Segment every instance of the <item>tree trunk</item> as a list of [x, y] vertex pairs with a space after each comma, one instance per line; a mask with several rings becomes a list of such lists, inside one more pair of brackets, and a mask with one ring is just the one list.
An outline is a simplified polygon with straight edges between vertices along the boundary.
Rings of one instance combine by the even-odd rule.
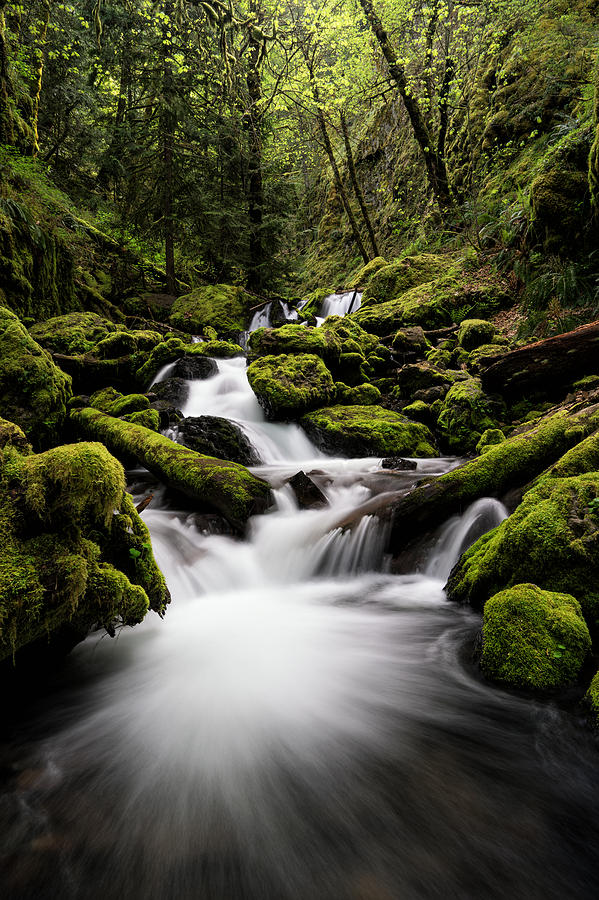
[[[328, 158], [333, 172], [335, 183], [351, 227], [354, 239], [365, 264], [370, 261], [370, 257], [364, 246], [356, 220], [344, 187], [331, 144], [323, 112], [320, 106], [317, 105], [316, 114], [319, 126]], [[317, 104], [318, 102], [318, 93], [314, 83], [312, 89]]]
[[119, 179], [115, 172], [115, 165], [122, 166], [125, 147], [125, 143], [123, 131], [126, 124], [131, 90], [132, 68], [131, 64], [132, 54], [132, 33], [131, 20], [126, 20], [123, 29], [123, 39], [121, 51], [121, 58], [118, 99], [109, 147], [104, 155], [97, 177], [98, 186], [102, 189], [107, 189], [112, 181], [117, 192]]
[[492, 357], [481, 361], [481, 380], [485, 391], [497, 392], [506, 397], [515, 398], [527, 395], [532, 392], [551, 397], [553, 393], [571, 386], [573, 381], [597, 371], [597, 360], [599, 356], [599, 320], [568, 332], [529, 345], [504, 354], [500, 358]]
[[162, 71], [161, 128], [163, 172], [162, 199], [163, 231], [165, 246], [166, 291], [170, 294], [176, 294], [176, 281], [174, 251], [174, 228], [173, 205], [174, 181], [174, 145], [176, 122], [176, 117], [173, 110], [174, 100], [173, 75], [171, 54], [172, 50], [171, 41], [168, 35], [172, 25], [173, 7], [172, 0], [166, 0], [164, 8], [166, 19], [162, 28]]
[[34, 83], [34, 90], [32, 110], [31, 126], [33, 134], [33, 139], [31, 151], [31, 155], [35, 157], [39, 154], [38, 131], [39, 110], [42, 87], [45, 59], [45, 45], [50, 19], [50, 0], [46, 0], [45, 5], [45, 15], [42, 24], [42, 29], [39, 38], [39, 45], [36, 53], [38, 66]]
[[[246, 77], [246, 82], [248, 93], [248, 108], [245, 114], [243, 123], [247, 138], [248, 166], [248, 213], [250, 230], [249, 237], [249, 266], [247, 286], [251, 290], [259, 293], [262, 288], [264, 280], [263, 213], [264, 205], [262, 163], [262, 117], [260, 109], [261, 90], [260, 60], [263, 43], [249, 31], [249, 47], [248, 70]], [[256, 4], [251, 2], [250, 8], [253, 13], [256, 9]]]
[[354, 190], [365, 224], [373, 251], [375, 257], [381, 256], [380, 254], [375, 234], [361, 187], [359, 183], [356, 170], [344, 111], [340, 113], [340, 120], [345, 144], [348, 169]]
[[270, 485], [253, 475], [241, 465], [202, 455], [144, 427], [123, 421], [91, 408], [73, 411], [71, 421], [77, 432], [86, 438], [102, 442], [117, 456], [134, 457], [165, 484], [198, 502], [204, 507], [217, 510], [238, 530], [242, 530], [250, 516], [265, 511], [270, 497]]
[[452, 202], [445, 160], [439, 153], [430, 130], [425, 120], [417, 100], [411, 93], [408, 87], [405, 71], [399, 62], [380, 19], [373, 6], [372, 0], [359, 0], [369, 25], [378, 41], [388, 66], [389, 72], [397, 86], [407, 111], [415, 138], [424, 155], [428, 179], [433, 195], [442, 215], [445, 216], [451, 208]]
[[0, 0], [0, 144], [13, 145], [15, 140], [14, 122], [12, 110], [12, 85], [9, 73], [9, 63], [6, 39], [6, 27], [4, 10], [7, 4], [7, 0]]

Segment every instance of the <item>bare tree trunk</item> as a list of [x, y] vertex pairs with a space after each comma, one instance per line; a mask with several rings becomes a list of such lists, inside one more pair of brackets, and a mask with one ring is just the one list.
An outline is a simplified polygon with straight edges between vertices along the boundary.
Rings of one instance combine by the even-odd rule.
[[346, 152], [348, 168], [353, 187], [365, 224], [373, 251], [375, 257], [381, 256], [380, 254], [375, 234], [361, 187], [358, 180], [348, 132], [347, 124], [344, 112], [341, 112], [340, 117]]
[[39, 39], [39, 45], [36, 53], [38, 64], [34, 85], [34, 90], [32, 111], [31, 126], [33, 134], [33, 139], [31, 151], [31, 155], [35, 157], [39, 154], [38, 131], [39, 110], [41, 93], [42, 89], [45, 58], [45, 45], [50, 19], [50, 0], [46, 0], [45, 5], [45, 14]]

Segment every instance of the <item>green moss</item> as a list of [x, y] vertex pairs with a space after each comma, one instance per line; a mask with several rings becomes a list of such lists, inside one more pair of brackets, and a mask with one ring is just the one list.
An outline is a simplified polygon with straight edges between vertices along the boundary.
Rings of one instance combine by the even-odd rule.
[[482, 669], [486, 677], [511, 687], [545, 691], [566, 686], [576, 680], [591, 645], [590, 635], [581, 613], [580, 603], [570, 594], [541, 590], [536, 584], [517, 584], [497, 594], [488, 600], [484, 609]]
[[268, 484], [254, 476], [243, 466], [201, 455], [143, 427], [107, 415], [97, 410], [88, 408], [71, 412], [71, 420], [75, 428], [85, 437], [101, 440], [117, 455], [136, 458], [163, 482], [208, 507], [219, 511], [237, 527], [241, 527], [253, 513], [264, 511], [270, 496]]
[[249, 382], [267, 416], [272, 419], [296, 418], [308, 410], [329, 404], [335, 397], [335, 387], [332, 375], [320, 358], [312, 354], [283, 355], [260, 357], [248, 367], [247, 374]]
[[[599, 492], [599, 472], [568, 478], [545, 478], [525, 494], [521, 504], [512, 515], [497, 528], [483, 537], [468, 550], [452, 573], [448, 586], [451, 599], [468, 602], [479, 607], [497, 591], [525, 581], [533, 574], [539, 587], [573, 594], [579, 600], [589, 627], [596, 628], [599, 611], [599, 522], [596, 511]], [[490, 450], [482, 459], [488, 459], [494, 451]], [[506, 442], [499, 447], [506, 448], [510, 442]]]
[[12, 447], [19, 451], [23, 455], [29, 454], [32, 448], [21, 428], [10, 421], [0, 418], [0, 450]]
[[[5, 448], [0, 476], [0, 525], [3, 537], [0, 547], [0, 659], [9, 656], [32, 641], [51, 638], [54, 634], [66, 629], [82, 638], [93, 625], [104, 625], [112, 634], [116, 625], [140, 622], [150, 604], [161, 613], [168, 601], [168, 591], [153, 558], [149, 535], [124, 489], [124, 470], [100, 443], [82, 443], [55, 448], [37, 455], [22, 455], [13, 448]], [[129, 550], [138, 544], [142, 565], [138, 566]]]
[[484, 344], [490, 343], [496, 332], [496, 328], [491, 322], [480, 319], [466, 319], [461, 322], [458, 332], [458, 341], [459, 345], [469, 352], [476, 349]]
[[392, 347], [395, 352], [401, 354], [415, 353], [418, 356], [424, 356], [427, 352], [432, 350], [432, 345], [427, 339], [422, 328], [419, 325], [398, 330], [394, 336], [392, 342]]
[[412, 403], [406, 406], [402, 409], [402, 414], [415, 421], [421, 422], [430, 427], [434, 427], [437, 419], [435, 413], [430, 404], [419, 400]]
[[246, 328], [252, 299], [242, 288], [224, 284], [201, 286], [190, 293], [177, 299], [173, 305], [169, 321], [173, 326], [191, 334], [201, 334], [206, 326], [213, 327], [220, 336], [234, 337]]
[[404, 326], [418, 325], [425, 329], [434, 329], [449, 325], [452, 321], [449, 300], [452, 294], [447, 283], [443, 289], [438, 282], [428, 282], [412, 288], [397, 298], [378, 304], [364, 305], [354, 313], [350, 314], [351, 319], [361, 325], [366, 331], [383, 336], [390, 334]]
[[430, 351], [426, 354], [426, 358], [429, 363], [438, 369], [445, 370], [452, 368], [454, 359], [454, 354], [450, 351], [437, 348]]
[[160, 342], [151, 352], [144, 362], [139, 365], [135, 372], [135, 380], [137, 384], [145, 386], [149, 384], [155, 377], [163, 366], [175, 361], [186, 353], [191, 352], [194, 345], [185, 344], [180, 338], [172, 337]]
[[592, 722], [595, 728], [599, 728], [599, 672], [597, 672], [591, 682], [584, 698], [586, 703], [590, 710]]
[[156, 432], [160, 430], [160, 416], [157, 410], [153, 409], [145, 409], [125, 415], [123, 418], [130, 423], [140, 425]]
[[37, 323], [29, 329], [31, 335], [40, 345], [52, 352], [69, 355], [75, 355], [89, 352], [97, 344], [105, 339], [110, 335], [114, 335], [124, 328], [96, 314], [88, 312], [76, 312], [55, 317]]
[[458, 381], [451, 387], [444, 400], [443, 405], [438, 421], [438, 427], [442, 434], [444, 443], [449, 451], [457, 454], [474, 452], [483, 432], [496, 426], [493, 416], [493, 408], [489, 399], [484, 393], [480, 380], [476, 378], [469, 378], [463, 381]]
[[249, 358], [253, 360], [263, 356], [283, 354], [314, 354], [326, 360], [338, 357], [341, 351], [341, 343], [327, 331], [302, 325], [288, 324], [276, 329], [260, 328], [250, 334], [248, 345]]
[[371, 260], [363, 266], [351, 277], [346, 286], [347, 291], [358, 289], [369, 283], [370, 278], [380, 270], [390, 265], [384, 258], [379, 256]]
[[433, 435], [425, 425], [411, 421], [403, 416], [378, 406], [344, 406], [338, 405], [304, 415], [300, 423], [310, 437], [324, 452], [352, 457], [385, 456], [403, 456], [426, 457], [435, 455]]
[[504, 442], [506, 439], [502, 430], [497, 428], [491, 428], [484, 431], [476, 446], [476, 453], [480, 454], [487, 451], [491, 447]]
[[341, 382], [335, 382], [336, 394], [336, 400], [339, 405], [376, 405], [380, 404], [382, 398], [380, 390], [372, 384], [366, 383], [351, 387]]
[[215, 358], [230, 358], [244, 354], [243, 348], [238, 344], [230, 341], [210, 340], [203, 343], [193, 344], [185, 350], [189, 354], [200, 354]]
[[92, 352], [96, 356], [101, 359], [114, 359], [134, 353], [137, 349], [137, 341], [133, 335], [125, 331], [119, 331], [106, 337], [95, 345]]
[[149, 410], [150, 402], [146, 396], [141, 394], [135, 394], [123, 395], [115, 389], [110, 386], [94, 393], [90, 399], [89, 405], [110, 415], [118, 417], [132, 413]]
[[493, 343], [491, 344], [484, 344], [479, 347], [468, 354], [464, 360], [464, 362], [470, 372], [474, 374], [478, 374], [486, 360], [492, 357], [500, 357], [504, 351], [499, 345]]
[[5, 416], [20, 427], [35, 446], [45, 446], [58, 440], [66, 414], [66, 404], [71, 395], [71, 379], [55, 366], [49, 353], [38, 345], [13, 313], [0, 307], [0, 407]]
[[[428, 362], [421, 362], [403, 366], [397, 373], [397, 383], [391, 394], [394, 400], [403, 405], [411, 403], [416, 392], [433, 388], [442, 388], [446, 393], [449, 388], [450, 383], [455, 380], [456, 374], [445, 371], [440, 371]], [[463, 373], [457, 373], [461, 378]]]
[[411, 289], [425, 283], [429, 283], [454, 271], [458, 272], [464, 259], [457, 257], [451, 257], [425, 253], [396, 260], [385, 266], [378, 265], [367, 282], [361, 282], [365, 285], [362, 300], [362, 305], [367, 306], [395, 299]]

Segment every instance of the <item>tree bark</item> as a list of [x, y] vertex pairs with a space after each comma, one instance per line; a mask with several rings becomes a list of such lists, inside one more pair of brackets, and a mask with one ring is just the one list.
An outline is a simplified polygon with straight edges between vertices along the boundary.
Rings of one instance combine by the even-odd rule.
[[363, 193], [357, 175], [347, 125], [345, 114], [341, 111], [340, 118], [341, 126], [345, 144], [347, 161], [350, 177], [356, 198], [358, 202], [369, 237], [375, 258], [380, 256], [378, 245]]
[[359, 0], [369, 25], [378, 41], [388, 66], [389, 73], [397, 86], [407, 111], [415, 138], [424, 156], [428, 180], [435, 199], [443, 216], [453, 207], [445, 161], [439, 153], [431, 131], [425, 120], [417, 100], [410, 92], [405, 71], [399, 62], [385, 30], [371, 0]]
[[174, 99], [173, 76], [171, 54], [171, 42], [168, 36], [173, 13], [172, 0], [166, 0], [164, 8], [166, 19], [162, 28], [162, 71], [161, 128], [163, 172], [162, 201], [163, 230], [165, 249], [166, 289], [169, 294], [176, 294], [176, 281], [174, 251], [174, 228], [173, 205], [174, 183], [174, 146], [176, 119], [173, 109]]
[[506, 397], [518, 397], [534, 392], [549, 396], [554, 392], [570, 386], [574, 380], [596, 372], [599, 355], [599, 321], [595, 321], [568, 332], [526, 346], [497, 357], [492, 357], [481, 361], [481, 380], [485, 390], [499, 393]]
[[0, 144], [14, 145], [15, 138], [14, 123], [11, 100], [12, 100], [12, 84], [9, 72], [9, 61], [6, 40], [6, 27], [4, 10], [7, 4], [7, 0], [0, 0]]
[[165, 484], [198, 502], [204, 507], [217, 510], [238, 530], [242, 530], [250, 516], [265, 511], [270, 497], [270, 489], [267, 483], [257, 478], [241, 465], [202, 455], [144, 427], [123, 421], [91, 408], [72, 411], [71, 421], [77, 432], [86, 438], [102, 442], [117, 456], [134, 457]]

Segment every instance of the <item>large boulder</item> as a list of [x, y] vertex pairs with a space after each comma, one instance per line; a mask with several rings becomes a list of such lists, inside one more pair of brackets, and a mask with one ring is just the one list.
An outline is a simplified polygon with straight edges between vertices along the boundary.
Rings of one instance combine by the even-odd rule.
[[199, 453], [234, 462], [246, 466], [257, 466], [261, 461], [255, 449], [240, 427], [224, 418], [213, 416], [186, 417], [178, 422], [178, 442], [187, 447]]
[[295, 418], [310, 410], [327, 405], [336, 398], [336, 390], [332, 375], [321, 359], [313, 354], [300, 354], [296, 355], [282, 354], [284, 355], [262, 357], [256, 360], [248, 367], [247, 374], [249, 382], [268, 418], [273, 419], [282, 419]]
[[498, 593], [489, 599], [484, 608], [483, 641], [481, 668], [486, 677], [510, 687], [537, 690], [546, 690], [564, 687], [576, 680], [591, 646], [591, 638], [578, 601], [569, 594], [543, 590], [533, 584], [519, 584]]
[[483, 390], [480, 380], [472, 377], [454, 383], [444, 398], [437, 424], [447, 451], [457, 454], [470, 453], [475, 451], [483, 432], [496, 426], [494, 415], [494, 406]]
[[41, 448], [57, 442], [66, 416], [66, 404], [71, 395], [71, 379], [55, 365], [50, 354], [36, 343], [15, 314], [4, 308], [0, 308], [0, 405], [3, 415], [21, 427], [35, 448]]
[[3, 538], [0, 548], [0, 658], [12, 657], [19, 649], [37, 640], [47, 645], [48, 638], [71, 644], [83, 638], [91, 626], [102, 625], [112, 634], [117, 624], [135, 624], [142, 620], [149, 606], [162, 614], [170, 597], [153, 557], [149, 534], [126, 491], [123, 468], [100, 443], [82, 443], [57, 447], [36, 455], [15, 448], [14, 442], [0, 454], [0, 520]]
[[191, 334], [202, 334], [207, 327], [215, 329], [218, 335], [235, 339], [247, 326], [250, 310], [254, 299], [240, 287], [225, 284], [199, 286], [188, 294], [178, 298], [173, 305], [169, 321], [173, 326]]
[[332, 455], [352, 457], [388, 457], [392, 456], [429, 457], [435, 455], [434, 440], [430, 431], [425, 425], [410, 420], [403, 416], [378, 406], [343, 406], [339, 405], [318, 410], [303, 416], [300, 423], [314, 443], [323, 451]]
[[[580, 603], [587, 622], [592, 629], [597, 629], [599, 610], [599, 472], [569, 477], [545, 477], [524, 495], [522, 502], [512, 515], [497, 528], [480, 538], [462, 557], [450, 575], [447, 588], [450, 599], [482, 608], [489, 597], [508, 587], [528, 581], [533, 575], [539, 588], [572, 594]], [[496, 452], [501, 452], [510, 445], [506, 442], [499, 445]], [[491, 459], [494, 450], [484, 455]]]
[[469, 352], [483, 345], [491, 342], [497, 332], [494, 324], [486, 320], [478, 319], [466, 319], [461, 322], [458, 332], [458, 344], [467, 351]]
[[[395, 299], [412, 288], [424, 283], [433, 281], [438, 278], [459, 267], [462, 260], [455, 257], [425, 253], [417, 255], [407, 256], [385, 265], [373, 265], [369, 273], [367, 266], [362, 270], [360, 284], [364, 285], [362, 300], [362, 306], [371, 305]], [[369, 274], [369, 278], [364, 277]]]
[[53, 352], [68, 355], [74, 355], [90, 352], [97, 344], [108, 336], [124, 330], [124, 326], [115, 323], [97, 314], [89, 312], [75, 312], [64, 315], [53, 317], [42, 322], [36, 323], [29, 328], [30, 335], [44, 348]]

